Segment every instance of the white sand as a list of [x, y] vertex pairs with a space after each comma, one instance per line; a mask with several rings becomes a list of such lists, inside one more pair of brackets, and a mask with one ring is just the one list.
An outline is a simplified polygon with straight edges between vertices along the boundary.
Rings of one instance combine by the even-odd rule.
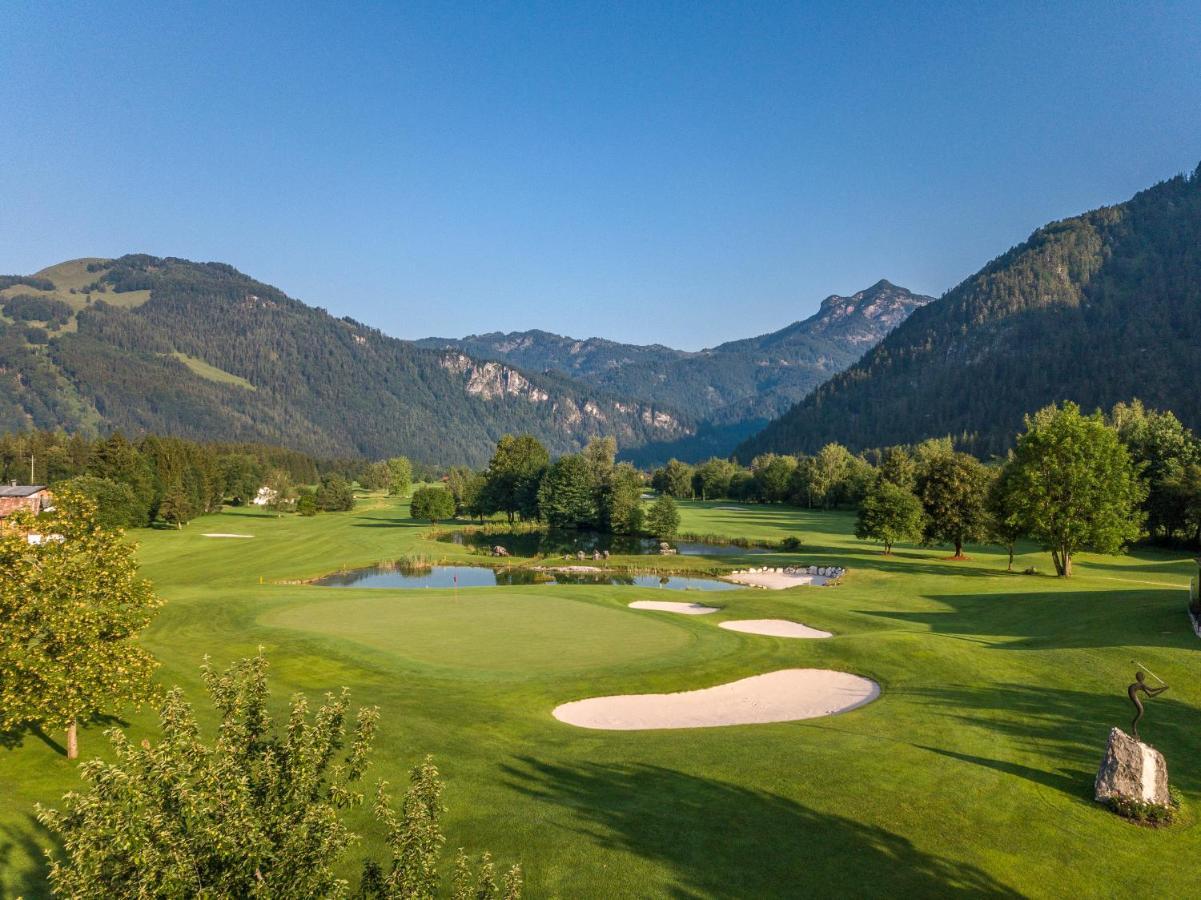
[[869, 703], [879, 695], [879, 685], [868, 679], [842, 672], [820, 669], [785, 669], [705, 689], [671, 694], [651, 694], [599, 697], [562, 704], [552, 712], [556, 719], [579, 727], [608, 730], [632, 730], [710, 727], [792, 721], [837, 714]]
[[828, 583], [828, 577], [799, 572], [792, 574], [780, 572], [755, 572], [734, 574], [722, 576], [723, 580], [748, 586], [779, 590], [808, 585], [822, 586]]
[[719, 623], [719, 627], [729, 630], [760, 635], [764, 635], [789, 638], [828, 638], [833, 636], [831, 632], [815, 629], [800, 623], [779, 619], [761, 619], [757, 620], [736, 620]]
[[690, 603], [663, 601], [636, 601], [629, 604], [630, 608], [638, 609], [664, 611], [690, 615], [702, 615], [717, 612], [718, 608], [696, 603]]
[[748, 511], [748, 507], [738, 506], [718, 506], [713, 508], [714, 510], [729, 511]]
[[226, 533], [205, 533], [201, 535], [208, 538], [245, 538], [247, 539], [255, 537], [253, 535]]
[[542, 567], [534, 567], [539, 571], [573, 573], [598, 573], [606, 571], [603, 568], [595, 566], [585, 565], [568, 565], [564, 566]]

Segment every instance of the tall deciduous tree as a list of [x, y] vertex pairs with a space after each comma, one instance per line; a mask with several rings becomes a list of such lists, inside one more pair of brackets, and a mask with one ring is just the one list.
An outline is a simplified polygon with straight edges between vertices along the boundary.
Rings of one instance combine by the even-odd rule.
[[505, 435], [500, 439], [488, 466], [484, 508], [489, 512], [504, 512], [511, 524], [517, 516], [527, 519], [536, 518], [538, 511], [538, 491], [541, 479], [549, 464], [549, 452], [533, 435]]
[[1078, 406], [1070, 402], [1061, 407], [1049, 406], [1026, 418], [1026, 432], [1018, 437], [1010, 467], [1005, 505], [1027, 533], [1050, 550], [1056, 571], [1061, 577], [1071, 577], [1073, 555], [1082, 549], [1111, 554], [1139, 536], [1144, 516], [1138, 507], [1147, 492], [1115, 430], [1107, 425], [1099, 413], [1084, 417]]
[[552, 527], [592, 527], [598, 523], [598, 487], [595, 481], [592, 468], [583, 456], [573, 454], [561, 457], [551, 465], [542, 479], [538, 492], [538, 506], [540, 514]]
[[411, 488], [413, 473], [412, 465], [409, 459], [403, 456], [390, 458], [387, 462], [390, 473], [388, 488], [391, 496], [406, 496]]
[[455, 515], [456, 507], [453, 495], [447, 489], [434, 487], [421, 487], [414, 492], [410, 505], [410, 514], [412, 518], [430, 521], [434, 523], [451, 518]]
[[988, 518], [986, 506], [987, 491], [990, 480], [988, 472], [978, 460], [965, 453], [936, 454], [925, 460], [918, 473], [918, 495], [926, 514], [924, 535], [926, 540], [933, 543], [944, 542], [954, 545], [954, 559], [964, 559], [963, 546], [965, 542], [982, 540], [987, 532]]
[[[99, 526], [94, 501], [66, 490], [56, 497], [56, 510], [49, 519], [34, 520], [22, 512], [12, 516], [0, 535], [0, 690], [0, 721], [6, 729], [31, 724], [66, 729], [68, 757], [75, 758], [78, 752], [77, 729], [105, 709], [146, 699], [150, 693], [150, 676], [158, 663], [135, 640], [161, 604], [148, 582], [138, 577], [134, 549], [118, 532]], [[40, 534], [40, 543], [30, 543], [27, 534]]]
[[865, 496], [860, 507], [855, 530], [856, 538], [881, 542], [884, 546], [884, 555], [890, 554], [895, 543], [901, 541], [918, 541], [922, 535], [923, 513], [921, 502], [912, 492], [884, 479], [878, 479]]
[[641, 473], [628, 463], [619, 463], [612, 469], [602, 486], [600, 508], [601, 526], [609, 532], [623, 534], [637, 533], [642, 527], [644, 516], [641, 506], [641, 497], [644, 486]]
[[653, 536], [663, 539], [672, 537], [678, 532], [680, 521], [680, 516], [675, 502], [668, 494], [662, 494], [655, 500], [646, 516], [646, 528]]

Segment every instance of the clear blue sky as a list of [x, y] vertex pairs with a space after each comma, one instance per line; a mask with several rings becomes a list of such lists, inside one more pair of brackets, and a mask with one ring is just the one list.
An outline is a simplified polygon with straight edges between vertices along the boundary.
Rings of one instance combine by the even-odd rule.
[[938, 295], [1047, 221], [1120, 199], [1201, 161], [1201, 4], [1191, 3], [708, 4], [466, 3], [146, 5], [7, 3], [0, 7], [0, 272], [29, 272], [66, 258], [139, 252], [225, 261], [304, 300], [406, 337], [531, 328], [696, 347], [774, 329], [808, 315], [828, 293], [849, 293], [882, 278]]

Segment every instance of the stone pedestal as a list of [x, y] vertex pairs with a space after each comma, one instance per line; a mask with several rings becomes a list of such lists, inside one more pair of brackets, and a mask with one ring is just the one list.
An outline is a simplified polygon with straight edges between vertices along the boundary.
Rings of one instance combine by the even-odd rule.
[[1115, 727], [1111, 729], [1106, 752], [1099, 769], [1095, 783], [1095, 799], [1101, 803], [1114, 797], [1164, 806], [1170, 805], [1167, 767], [1163, 756], [1152, 747], [1139, 741]]

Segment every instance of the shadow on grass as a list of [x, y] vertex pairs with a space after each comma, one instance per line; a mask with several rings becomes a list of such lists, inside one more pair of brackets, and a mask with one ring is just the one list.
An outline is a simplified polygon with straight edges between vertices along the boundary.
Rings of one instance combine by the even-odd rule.
[[[44, 850], [51, 849], [59, 856], [62, 850], [60, 842], [38, 822], [32, 813], [27, 815], [24, 825], [0, 825], [0, 871], [8, 881], [0, 883], [0, 892], [8, 891], [2, 895], [29, 899], [52, 897], [48, 880], [49, 863]], [[15, 869], [16, 861], [15, 857], [18, 852], [28, 860], [19, 871]]]
[[31, 735], [39, 740], [56, 753], [62, 756], [66, 756], [66, 748], [56, 740], [49, 735], [38, 724], [32, 724], [0, 733], [0, 749], [15, 749], [23, 746], [25, 738]]
[[919, 850], [908, 839], [879, 827], [819, 811], [774, 794], [647, 764], [562, 766], [524, 756], [504, 770], [508, 785], [522, 793], [572, 809], [577, 819], [575, 830], [602, 846], [626, 852], [669, 866], [675, 879], [669, 886], [644, 885], [644, 895], [664, 893], [674, 898], [949, 896], [1018, 897], [1017, 893], [978, 868]]
[[[1092, 801], [1093, 780], [1105, 749], [1110, 728], [1115, 726], [1129, 732], [1134, 711], [1123, 691], [1110, 695], [1020, 684], [1000, 684], [983, 687], [950, 687], [915, 690], [910, 693], [929, 699], [934, 711], [990, 732], [1015, 738], [1027, 751], [1050, 763], [1044, 770], [1011, 760], [991, 758], [926, 746], [922, 749], [1010, 774], [1059, 790], [1074, 798]], [[1172, 783], [1190, 791], [1201, 790], [1201, 777], [1183, 762], [1196, 758], [1201, 746], [1196, 727], [1196, 710], [1187, 704], [1162, 696], [1146, 702], [1147, 714], [1140, 726], [1141, 738], [1165, 754]]]
[[[923, 599], [933, 602], [939, 608], [912, 612], [887, 609], [857, 609], [857, 613], [922, 626], [934, 633], [973, 638], [998, 650], [1018, 650], [1142, 646], [1192, 648], [1197, 644], [1185, 613], [1183, 594], [1168, 588], [1147, 587], [1107, 590], [1078, 590], [1071, 584], [1056, 581], [1056, 585], [1039, 584], [1037, 590], [990, 593], [924, 595]], [[1028, 583], [1014, 579], [1015, 589]]]

